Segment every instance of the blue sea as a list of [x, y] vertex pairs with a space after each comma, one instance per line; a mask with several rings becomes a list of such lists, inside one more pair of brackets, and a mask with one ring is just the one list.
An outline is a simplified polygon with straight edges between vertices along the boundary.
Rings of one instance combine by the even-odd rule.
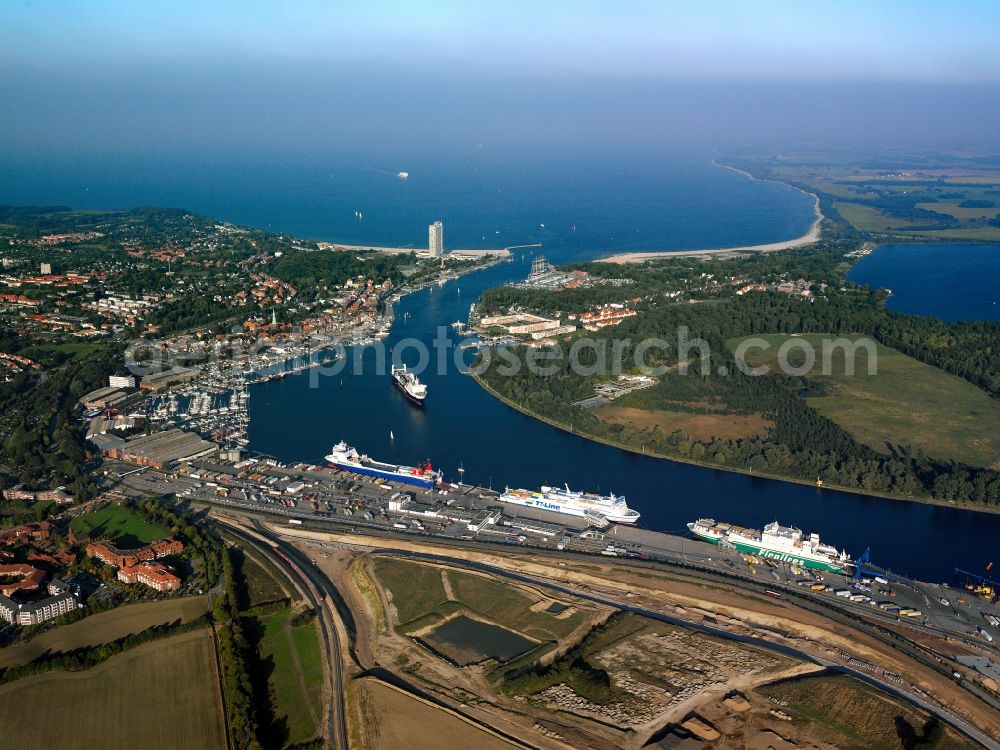
[[[736, 172], [712, 166], [710, 153], [616, 161], [585, 160], [532, 163], [475, 153], [448, 163], [270, 163], [202, 162], [0, 163], [0, 203], [66, 204], [82, 208], [127, 208], [143, 204], [182, 207], [224, 220], [304, 237], [353, 244], [425, 246], [429, 222], [444, 220], [446, 248], [500, 247], [541, 242], [544, 247], [519, 253], [514, 261], [408, 296], [398, 304], [388, 347], [410, 336], [429, 343], [438, 327], [463, 318], [484, 289], [526, 276], [532, 253], [542, 253], [555, 262], [585, 260], [627, 250], [693, 249], [775, 242], [802, 235], [812, 222], [812, 199], [784, 185], [749, 180]], [[980, 570], [1000, 546], [1000, 516], [880, 499], [756, 478], [644, 457], [581, 439], [525, 416], [496, 401], [456, 369], [422, 374], [430, 389], [426, 409], [417, 410], [369, 366], [364, 374], [321, 379], [312, 389], [308, 372], [251, 389], [251, 448], [287, 460], [321, 461], [333, 443], [343, 439], [378, 458], [410, 464], [429, 458], [454, 480], [461, 465], [467, 481], [498, 487], [569, 483], [574, 489], [615, 491], [641, 512], [643, 526], [682, 533], [687, 522], [703, 515], [754, 526], [776, 520], [820, 531], [824, 539], [857, 555], [870, 546], [874, 562], [928, 580], [950, 580], [954, 566]], [[932, 258], [913, 272], [915, 256], [883, 247], [859, 265], [860, 281], [893, 288], [892, 305], [899, 305], [936, 263]], [[967, 279], [961, 274], [936, 289], [940, 307], [919, 306], [929, 295], [914, 288], [914, 312], [963, 311], [972, 290], [999, 277], [990, 264]], [[954, 245], [949, 256], [957, 265], [969, 248]], [[405, 181], [395, 175], [402, 169], [411, 174]]]
[[[142, 205], [181, 207], [223, 220], [308, 238], [355, 244], [427, 247], [427, 225], [438, 219], [444, 221], [446, 248], [493, 248], [541, 242], [551, 260], [589, 259], [603, 254], [630, 250], [695, 249], [777, 241], [803, 235], [813, 219], [811, 200], [782, 184], [752, 181], [734, 171], [712, 166], [711, 153], [610, 162], [591, 160], [527, 163], [474, 153], [451, 163], [348, 164], [331, 162], [279, 163], [220, 161], [107, 161], [87, 163], [0, 163], [0, 203], [61, 204], [90, 209], [126, 209]], [[410, 172], [405, 181], [395, 175], [401, 170]]]

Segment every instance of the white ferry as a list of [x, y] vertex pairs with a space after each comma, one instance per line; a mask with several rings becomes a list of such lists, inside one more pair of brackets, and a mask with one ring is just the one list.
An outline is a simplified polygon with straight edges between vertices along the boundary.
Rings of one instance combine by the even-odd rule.
[[635, 524], [640, 516], [639, 512], [628, 507], [624, 497], [618, 497], [612, 494], [605, 496], [589, 493], [571, 491], [567, 485], [564, 489], [542, 486], [538, 492], [521, 489], [508, 489], [498, 498], [501, 503], [524, 506], [577, 517], [599, 516], [611, 522], [623, 524]]
[[333, 466], [346, 471], [390, 480], [426, 488], [434, 488], [442, 479], [441, 470], [435, 470], [429, 461], [415, 467], [384, 463], [372, 459], [342, 441], [332, 448], [331, 453], [324, 458]]
[[709, 519], [700, 519], [687, 525], [692, 534], [706, 541], [723, 546], [728, 546], [747, 553], [811, 568], [842, 574], [854, 566], [846, 551], [838, 551], [835, 547], [822, 544], [818, 534], [814, 532], [806, 536], [799, 528], [782, 526], [776, 521], [764, 526], [763, 531], [745, 528]]
[[391, 372], [392, 378], [394, 383], [412, 403], [418, 406], [423, 406], [425, 400], [427, 395], [427, 388], [426, 384], [422, 383], [416, 375], [408, 371], [405, 364], [399, 367], [392, 365]]

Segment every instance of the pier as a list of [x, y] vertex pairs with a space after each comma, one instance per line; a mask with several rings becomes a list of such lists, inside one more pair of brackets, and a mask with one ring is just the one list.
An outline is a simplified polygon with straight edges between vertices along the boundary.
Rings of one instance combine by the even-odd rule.
[[[423, 247], [407, 246], [398, 247], [363, 245], [356, 245], [328, 242], [317, 242], [319, 250], [340, 251], [375, 252], [386, 254], [398, 254], [415, 253], [422, 256], [431, 257], [429, 249]], [[453, 249], [444, 253], [443, 258], [453, 257], [457, 259], [465, 259], [488, 256], [495, 256], [503, 259], [511, 255], [510, 250], [533, 247], [541, 247], [541, 243], [529, 245], [519, 245], [496, 249]]]

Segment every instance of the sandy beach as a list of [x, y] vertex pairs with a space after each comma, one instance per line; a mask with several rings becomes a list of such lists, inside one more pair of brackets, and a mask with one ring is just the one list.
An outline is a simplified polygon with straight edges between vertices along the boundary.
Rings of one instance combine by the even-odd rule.
[[[824, 217], [820, 209], [819, 198], [814, 194], [792, 186], [788, 186], [813, 198], [815, 218], [808, 232], [799, 237], [784, 241], [766, 244], [724, 248], [693, 250], [669, 250], [622, 253], [600, 258], [600, 262], [623, 263], [637, 263], [669, 257], [679, 257], [731, 255], [754, 252], [770, 252], [788, 249], [810, 244], [819, 240], [821, 233], [821, 223]], [[745, 171], [713, 162], [714, 165], [737, 172], [752, 180], [757, 179]]]

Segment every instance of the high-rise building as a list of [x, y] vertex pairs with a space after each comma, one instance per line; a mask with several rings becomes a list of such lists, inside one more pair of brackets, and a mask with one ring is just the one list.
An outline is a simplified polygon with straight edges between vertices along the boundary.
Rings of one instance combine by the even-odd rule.
[[443, 222], [437, 221], [429, 226], [429, 251], [432, 257], [443, 257]]
[[49, 263], [40, 263], [40, 273], [43, 275], [49, 275], [52, 273], [51, 264]]

